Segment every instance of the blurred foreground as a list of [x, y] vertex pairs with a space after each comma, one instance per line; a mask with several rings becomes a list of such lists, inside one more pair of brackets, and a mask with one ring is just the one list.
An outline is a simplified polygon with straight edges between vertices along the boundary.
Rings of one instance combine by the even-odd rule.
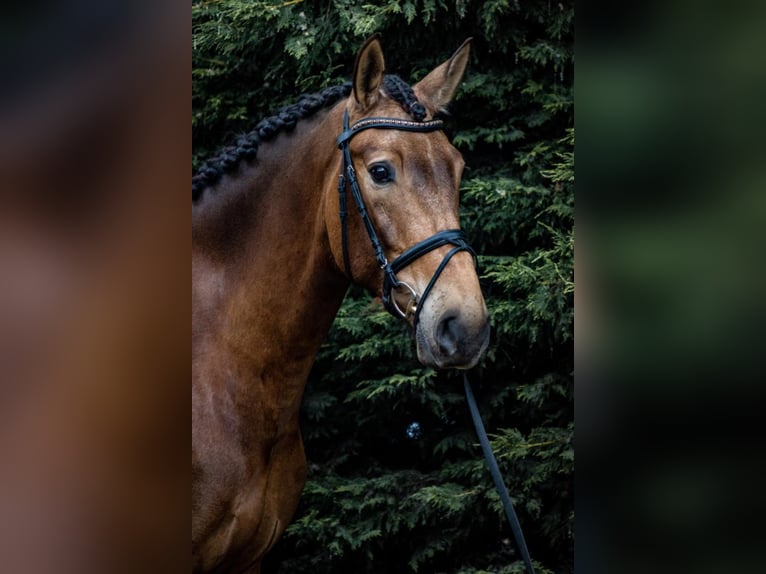
[[136, 4], [107, 4], [84, 1], [17, 8], [2, 24], [3, 88], [0, 98], [0, 544], [0, 572], [73, 574], [183, 571], [188, 569], [188, 308], [188, 155], [190, 146], [189, 15], [186, 5], [174, 14], [164, 6], [153, 6], [151, 12]]
[[757, 401], [763, 397], [764, 233], [766, 226], [766, 168], [763, 139], [766, 78], [763, 4], [745, 2], [722, 4], [677, 2], [642, 5], [641, 10], [594, 5], [578, 24], [577, 117], [578, 225], [576, 318], [577, 520], [576, 566], [578, 572], [763, 572], [765, 559], [755, 519], [766, 509], [762, 488], [766, 467], [758, 428], [761, 417]]

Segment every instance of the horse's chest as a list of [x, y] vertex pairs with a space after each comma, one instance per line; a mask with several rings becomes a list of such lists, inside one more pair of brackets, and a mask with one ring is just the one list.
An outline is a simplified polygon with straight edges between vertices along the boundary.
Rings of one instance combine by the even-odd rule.
[[196, 471], [193, 456], [193, 500], [198, 504], [193, 509], [193, 553], [196, 572], [208, 572], [232, 561], [238, 564], [249, 564], [265, 554], [290, 521], [305, 481], [305, 461], [299, 435], [297, 433], [276, 442], [270, 449], [257, 449], [257, 453], [235, 452], [230, 446], [226, 454], [208, 452], [204, 462], [197, 457]]

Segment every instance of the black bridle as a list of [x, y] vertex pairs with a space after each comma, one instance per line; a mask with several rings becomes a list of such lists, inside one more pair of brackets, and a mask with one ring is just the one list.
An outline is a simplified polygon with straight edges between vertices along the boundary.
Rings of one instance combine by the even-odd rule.
[[[349, 141], [357, 134], [367, 129], [388, 129], [413, 132], [430, 132], [443, 129], [443, 121], [435, 120], [419, 122], [396, 118], [384, 117], [372, 117], [364, 118], [349, 126], [349, 118], [347, 110], [344, 114], [343, 131], [337, 138], [337, 143], [342, 153], [342, 166], [338, 184], [343, 258], [346, 275], [352, 279], [348, 250], [346, 220], [346, 188], [350, 187], [352, 195], [373, 247], [378, 265], [383, 270], [384, 276], [382, 292], [382, 300], [385, 307], [394, 316], [406, 318], [414, 314], [413, 327], [417, 324], [424, 302], [444, 269], [454, 255], [461, 251], [467, 251], [476, 259], [476, 254], [469, 244], [462, 230], [458, 229], [443, 230], [407, 249], [390, 263], [386, 257], [364, 202], [353, 165], [349, 148]], [[421, 295], [416, 292], [413, 287], [397, 278], [397, 273], [420, 257], [444, 245], [454, 246], [444, 257]], [[398, 289], [406, 289], [410, 295], [410, 301], [404, 311], [400, 308], [392, 292]]]

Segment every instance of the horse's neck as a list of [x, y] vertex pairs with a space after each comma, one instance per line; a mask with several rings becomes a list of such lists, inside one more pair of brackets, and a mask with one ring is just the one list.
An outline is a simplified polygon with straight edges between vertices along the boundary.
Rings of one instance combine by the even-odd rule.
[[219, 189], [215, 190], [209, 206], [201, 206], [193, 221], [193, 353], [220, 356], [218, 367], [232, 373], [246, 384], [268, 383], [271, 378], [284, 385], [296, 380], [295, 391], [298, 395], [322, 339], [327, 333], [344, 294], [346, 282], [332, 266], [324, 217], [325, 199], [339, 168], [339, 155], [333, 139], [340, 128], [340, 110], [333, 109], [315, 120], [297, 128], [293, 134], [279, 136], [274, 142], [260, 146], [256, 165], [243, 170], [237, 178], [227, 178]]

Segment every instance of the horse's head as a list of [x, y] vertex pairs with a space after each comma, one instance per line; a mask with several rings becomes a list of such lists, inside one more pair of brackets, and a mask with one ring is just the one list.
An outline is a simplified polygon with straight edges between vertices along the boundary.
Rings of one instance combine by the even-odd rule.
[[[458, 196], [464, 161], [432, 118], [451, 101], [466, 68], [471, 43], [467, 40], [451, 58], [436, 68], [412, 88], [397, 78], [384, 75], [384, 60], [379, 41], [373, 37], [362, 48], [357, 57], [353, 80], [353, 91], [346, 104], [347, 123], [339, 140], [344, 155], [342, 192], [348, 213], [345, 232], [338, 223], [338, 201], [333, 202], [332, 224], [328, 228], [336, 262], [358, 283], [381, 294], [392, 313], [400, 315], [414, 327], [419, 361], [428, 366], [466, 368], [474, 366], [487, 347], [489, 336], [488, 314], [479, 283], [472, 254], [459, 231]], [[366, 208], [374, 230], [367, 230], [356, 206], [354, 179], [362, 202]], [[374, 247], [377, 239], [381, 248], [376, 259]], [[353, 164], [353, 173], [349, 174], [347, 159]]]

